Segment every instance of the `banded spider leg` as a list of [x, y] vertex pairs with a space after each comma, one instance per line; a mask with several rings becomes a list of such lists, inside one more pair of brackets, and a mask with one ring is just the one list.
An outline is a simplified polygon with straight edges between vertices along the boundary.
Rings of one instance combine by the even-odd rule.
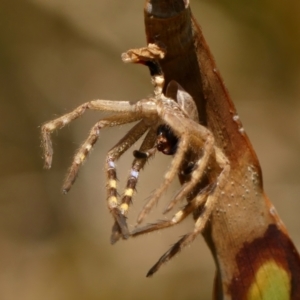
[[[226, 157], [220, 149], [214, 145], [214, 140], [212, 135], [209, 130], [192, 119], [184, 117], [176, 112], [165, 116], [165, 121], [172, 132], [168, 132], [168, 137], [171, 137], [170, 144], [174, 143], [179, 144], [183, 138], [189, 143], [185, 153], [187, 155], [188, 151], [196, 153], [196, 158], [191, 165], [184, 163], [184, 156], [180, 162], [181, 164], [177, 171], [179, 173], [188, 173], [188, 179], [179, 190], [164, 212], [168, 211], [180, 200], [186, 196], [188, 202], [183, 209], [178, 212], [169, 220], [161, 221], [138, 228], [134, 229], [130, 235], [134, 237], [146, 233], [170, 227], [179, 223], [193, 212], [196, 217], [194, 230], [184, 236], [168, 250], [150, 270], [146, 276], [152, 276], [163, 264], [169, 260], [184, 247], [193, 241], [198, 234], [202, 232], [205, 227], [223, 189], [230, 170], [230, 166]], [[185, 109], [189, 116], [193, 115], [192, 113], [195, 107], [191, 97], [184, 95], [177, 83], [171, 82], [169, 88], [178, 88], [177, 102], [181, 104], [180, 98], [185, 101]], [[204, 172], [208, 172], [208, 166], [213, 170], [212, 173], [218, 173], [214, 181], [203, 188], [198, 187]], [[145, 206], [141, 212], [138, 221], [144, 217], [152, 207], [156, 198], [155, 194]], [[178, 160], [177, 151], [175, 147], [175, 156], [172, 162]], [[172, 139], [172, 133], [178, 137], [178, 141]], [[170, 179], [167, 172], [166, 180]], [[200, 213], [196, 212], [200, 207]], [[167, 90], [167, 95], [171, 92]], [[183, 111], [183, 104], [181, 108]]]
[[[126, 239], [129, 235], [128, 228], [126, 222], [126, 217], [138, 179], [139, 172], [144, 166], [149, 157], [150, 157], [154, 154], [156, 149], [166, 154], [174, 154], [177, 147], [178, 138], [173, 135], [172, 131], [167, 129], [169, 127], [161, 122], [162, 124], [153, 127], [148, 133], [139, 150], [134, 152], [135, 159], [132, 164], [132, 168], [130, 173], [122, 200], [119, 206], [113, 210], [116, 221], [112, 229], [111, 242], [113, 244], [121, 237]], [[133, 49], [122, 55], [122, 57], [125, 62], [137, 63], [145, 65], [149, 68], [151, 76], [151, 81], [154, 86], [154, 95], [160, 102], [164, 97], [162, 90], [164, 83], [164, 78], [158, 63], [159, 59], [163, 58], [164, 51], [154, 44], [149, 44], [147, 48]], [[168, 94], [177, 93], [177, 84], [174, 82], [168, 85]], [[110, 169], [112, 173], [115, 172], [115, 165], [110, 161], [114, 159], [108, 154], [107, 161], [111, 167]], [[114, 180], [110, 180], [112, 186], [116, 186]], [[169, 148], [170, 144], [171, 139], [173, 149]], [[112, 179], [116, 175], [112, 175], [111, 178]], [[163, 188], [168, 187], [165, 184]], [[197, 113], [196, 109], [193, 113]], [[175, 100], [169, 99], [173, 102]]]
[[[171, 247], [148, 272], [147, 276], [153, 275], [160, 267], [163, 264], [169, 260], [184, 247], [193, 241], [199, 233], [203, 231], [216, 204], [220, 194], [226, 183], [226, 179], [230, 170], [229, 162], [221, 150], [215, 146], [213, 136], [208, 129], [198, 123], [198, 115], [196, 106], [191, 96], [186, 93], [176, 82], [171, 81], [166, 90], [166, 98], [176, 100], [165, 108], [164, 123], [158, 126], [157, 135], [157, 140], [154, 147], [165, 154], [175, 155], [170, 168], [166, 174], [164, 183], [157, 189], [141, 212], [138, 218], [138, 224], [142, 221], [157, 201], [163, 192], [173, 179], [176, 174], [181, 173], [187, 173], [189, 178], [183, 185], [169, 204], [163, 213], [168, 211], [180, 200], [186, 197], [188, 201], [187, 205], [173, 216], [170, 220], [162, 221], [132, 230], [131, 236], [135, 236], [149, 232], [173, 226], [179, 223], [193, 212], [196, 219], [195, 226], [193, 232], [187, 234]], [[212, 168], [214, 173], [219, 171], [213, 183], [207, 185], [203, 188], [198, 187], [204, 174], [208, 170], [208, 166]], [[188, 163], [185, 161], [190, 152], [194, 152], [196, 159]], [[131, 196], [133, 192], [131, 188], [130, 193], [124, 193]], [[141, 149], [138, 154], [142, 157], [143, 153]], [[152, 69], [152, 76], [155, 68], [153, 64]], [[134, 178], [134, 185], [138, 178]], [[145, 158], [148, 152], [146, 150]], [[126, 201], [126, 210], [128, 207]], [[201, 210], [198, 214], [199, 207]]]
[[[155, 192], [139, 214], [137, 222], [141, 223], [173, 179], [176, 174], [189, 172], [189, 180], [186, 181], [166, 208], [164, 213], [168, 212], [180, 200], [186, 197], [188, 201], [187, 205], [173, 216], [170, 220], [162, 221], [132, 230], [131, 236], [135, 236], [149, 232], [169, 227], [179, 223], [193, 212], [196, 219], [194, 231], [184, 236], [160, 258], [158, 262], [151, 268], [147, 275], [150, 276], [158, 270], [160, 266], [170, 259], [184, 247], [193, 241], [198, 234], [203, 231], [216, 204], [220, 194], [226, 183], [226, 179], [230, 171], [229, 161], [220, 149], [214, 145], [214, 138], [210, 131], [205, 127], [199, 124], [197, 109], [192, 97], [181, 88], [178, 83], [171, 81], [167, 87], [166, 92], [166, 97], [175, 100], [177, 105], [172, 104], [165, 108], [164, 123], [158, 127], [156, 148], [165, 154], [174, 154], [170, 169], [165, 175], [165, 179], [162, 185]], [[199, 184], [205, 172], [208, 172], [208, 167], [212, 168], [214, 173], [218, 170], [219, 172], [214, 181], [204, 187], [200, 188]], [[186, 158], [190, 152], [194, 152], [196, 159], [189, 163], [185, 162]], [[200, 207], [201, 213], [196, 213]]]
[[[139, 173], [144, 166], [147, 161], [155, 152], [153, 148], [156, 140], [156, 132], [154, 129], [150, 129], [147, 134], [139, 150], [134, 152], [138, 153], [135, 156], [127, 183], [125, 191], [120, 205], [112, 211], [115, 219], [116, 220], [112, 228], [111, 241], [112, 245], [121, 238], [126, 239], [129, 237], [129, 232], [126, 221], [126, 217], [138, 179]], [[116, 175], [115, 164], [111, 162], [111, 157], [112, 156], [108, 155], [107, 161], [111, 168], [108, 168], [108, 177], [112, 178]], [[140, 152], [144, 154], [144, 150], [148, 152], [144, 155], [139, 155]], [[112, 188], [112, 192], [116, 193], [116, 189], [114, 192]], [[109, 174], [113, 172], [115, 174]]]
[[[154, 93], [156, 98], [158, 99], [157, 104], [162, 105], [164, 117], [157, 128], [157, 135], [155, 145], [157, 149], [165, 154], [172, 155], [176, 153], [175, 157], [168, 172], [166, 173], [164, 182], [154, 193], [138, 218], [139, 224], [142, 220], [151, 209], [177, 174], [179, 170], [187, 151], [189, 141], [182, 138], [179, 144], [178, 139], [166, 121], [166, 116], [175, 114], [177, 118], [187, 118], [188, 116], [194, 120], [198, 120], [198, 112], [191, 96], [184, 91], [177, 83], [173, 81], [167, 86], [166, 93], [167, 98], [163, 95], [162, 91], [164, 80], [159, 64], [158, 60], [153, 54], [158, 49], [156, 45], [151, 44], [146, 48], [129, 50], [123, 57], [124, 61], [143, 64], [147, 66], [150, 70], [152, 82], [155, 88]], [[146, 161], [153, 151], [153, 141], [147, 136], [139, 151], [136, 151], [136, 158], [133, 163], [131, 172], [128, 180], [126, 189], [120, 205], [115, 209], [114, 214], [116, 221], [112, 229], [111, 242], [115, 243], [120, 237], [127, 238], [129, 233], [125, 219], [138, 178], [139, 171], [144, 165]], [[206, 151], [208, 153], [202, 161], [202, 169], [196, 174], [195, 179], [191, 181], [191, 187], [185, 187], [179, 197], [184, 197], [197, 182], [198, 176], [202, 176], [202, 171], [209, 156], [210, 151]], [[116, 185], [112, 175], [110, 180], [113, 191]], [[211, 137], [205, 137], [209, 148], [211, 146], [209, 141]], [[110, 162], [112, 174], [114, 171], [114, 164]], [[183, 136], [183, 132], [180, 132], [180, 136]], [[113, 197], [115, 197], [116, 191], [114, 191]], [[178, 201], [178, 196], [175, 200]]]
[[[228, 177], [230, 170], [230, 166], [226, 157], [220, 149], [214, 146], [213, 160], [212, 163], [212, 168], [220, 169], [221, 170], [214, 183], [208, 185], [204, 188], [200, 190], [197, 190], [193, 193], [197, 195], [188, 201], [188, 203], [169, 220], [160, 221], [135, 229], [131, 232], [131, 236], [135, 237], [139, 235], [166, 228], [173, 226], [179, 223], [192, 213], [194, 213], [195, 223], [194, 230], [191, 232], [185, 235], [168, 250], [147, 273], [147, 277], [151, 276], [165, 263], [178, 253], [195, 239], [197, 235], [203, 231], [208, 221], [210, 216], [216, 205], [226, 183], [226, 178]], [[179, 191], [182, 192], [183, 188]], [[195, 170], [191, 171], [195, 173]], [[200, 207], [200, 213], [198, 210]]]
[[[51, 136], [52, 132], [65, 126], [83, 115], [87, 109], [111, 112], [113, 115], [102, 119], [94, 125], [85, 141], [76, 153], [63, 185], [63, 192], [65, 193], [69, 191], [75, 181], [79, 170], [93, 148], [99, 137], [101, 129], [139, 121], [129, 132], [129, 133], [110, 150], [107, 157], [106, 168], [108, 177], [107, 190], [107, 202], [110, 212], [120, 211], [120, 215], [126, 216], [129, 200], [124, 199], [119, 209], [119, 202], [117, 198], [115, 161], [137, 141], [147, 131], [154, 132], [160, 124], [168, 124], [167, 116], [173, 114], [175, 110], [183, 119], [188, 117], [175, 101], [164, 96], [162, 89], [164, 84], [164, 80], [163, 76], [156, 73], [156, 61], [164, 57], [164, 51], [155, 44], [149, 44], [149, 46], [144, 48], [128, 51], [123, 57], [124, 62], [132, 62], [145, 64], [155, 73], [152, 77], [152, 82], [154, 86], [154, 97], [145, 98], [134, 104], [128, 101], [95, 100], [87, 102], [79, 106], [71, 112], [44, 124], [41, 129], [42, 139], [42, 145], [44, 152], [45, 167], [50, 168], [52, 163], [53, 151]], [[176, 174], [188, 146], [188, 142], [185, 138], [181, 138], [174, 160], [170, 169], [166, 176], [164, 184], [160, 187], [159, 192], [154, 195], [157, 199], [167, 187]], [[154, 143], [153, 134], [148, 133], [142, 147], [150, 146]], [[137, 169], [130, 174], [135, 174], [142, 167], [144, 162], [140, 162], [136, 161], [133, 166]], [[126, 222], [123, 220], [119, 226], [121, 230], [126, 227]], [[182, 131], [177, 133], [182, 136]]]
[[[163, 263], [169, 259], [183, 247], [194, 239], [198, 233], [202, 231], [216, 202], [219, 193], [229, 170], [228, 162], [220, 150], [214, 146], [214, 138], [208, 129], [198, 123], [198, 116], [196, 107], [191, 96], [182, 89], [176, 82], [172, 81], [167, 85], [166, 96], [162, 93], [165, 79], [161, 73], [158, 60], [164, 57], [164, 51], [155, 44], [149, 44], [147, 48], [129, 50], [122, 58], [126, 62], [140, 63], [148, 66], [152, 75], [151, 79], [154, 86], [154, 96], [140, 100], [134, 104], [127, 101], [95, 100], [82, 104], [74, 110], [58, 118], [48, 122], [42, 126], [42, 139], [46, 169], [51, 167], [53, 152], [51, 140], [51, 133], [55, 130], [63, 127], [81, 116], [88, 109], [112, 112], [114, 114], [97, 122], [92, 128], [87, 139], [76, 153], [63, 186], [63, 191], [68, 192], [75, 180], [79, 170], [97, 141], [102, 128], [117, 126], [128, 123], [139, 121], [108, 153], [106, 160], [107, 182], [107, 200], [108, 206], [116, 221], [114, 226], [111, 241], [115, 242], [120, 236], [126, 239], [129, 235], [126, 222], [126, 216], [137, 181], [138, 174], [149, 157], [155, 152], [155, 148], [166, 154], [175, 154], [169, 169], [165, 174], [163, 183], [154, 193], [141, 212], [138, 218], [138, 224], [143, 220], [173, 180], [178, 174], [186, 171], [186, 158], [189, 152], [196, 152], [202, 149], [201, 154], [192, 164], [190, 172], [190, 179], [182, 187], [166, 209], [166, 211], [172, 208], [175, 203], [193, 194], [211, 159], [222, 170], [216, 180], [214, 188], [198, 191], [196, 196], [179, 212], [170, 221], [155, 224], [134, 230], [132, 234], [134, 236], [147, 232], [171, 226], [178, 223], [197, 208], [203, 206], [202, 212], [195, 224], [194, 233], [188, 234], [172, 247], [150, 271], [149, 275], [153, 274]], [[125, 194], [120, 204], [117, 198], [117, 190], [115, 161], [148, 131], [139, 151], [136, 151], [136, 158], [133, 163]]]

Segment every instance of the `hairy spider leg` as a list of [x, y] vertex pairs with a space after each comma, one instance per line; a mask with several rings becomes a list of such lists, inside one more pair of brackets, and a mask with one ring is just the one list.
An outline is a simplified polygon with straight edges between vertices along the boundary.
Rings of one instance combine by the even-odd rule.
[[[129, 232], [126, 220], [126, 218], [133, 195], [138, 181], [139, 173], [144, 166], [147, 161], [154, 153], [154, 151], [150, 151], [148, 154], [141, 157], [136, 157], [133, 162], [132, 166], [127, 182], [125, 191], [119, 206], [113, 209], [113, 214], [116, 221], [115, 222], [112, 229], [111, 240], [110, 238], [112, 244], [118, 241], [120, 237], [127, 239], [129, 236]], [[156, 129], [151, 128], [147, 134], [140, 147], [138, 151], [143, 153], [147, 150], [153, 148], [156, 138]]]
[[[112, 127], [137, 121], [143, 119], [147, 119], [148, 127], [152, 126], [153, 123], [156, 124], [158, 117], [156, 106], [156, 99], [152, 98], [143, 99], [134, 104], [127, 101], [94, 100], [81, 105], [71, 112], [47, 123], [42, 126], [42, 137], [45, 162], [45, 167], [50, 168], [51, 166], [53, 151], [51, 139], [51, 134], [55, 129], [59, 129], [63, 127], [67, 124], [81, 116], [87, 109], [115, 112], [118, 113], [103, 119], [96, 123], [92, 128], [87, 139], [86, 140], [76, 153], [66, 179], [63, 186], [63, 192], [68, 192], [75, 180], [80, 166], [81, 166], [86, 159], [88, 154], [92, 149], [98, 139], [101, 129], [105, 127]], [[134, 132], [142, 129], [144, 133], [146, 125], [137, 125], [133, 130]], [[127, 142], [130, 145], [130, 137], [126, 136]]]
[[[178, 139], [175, 137], [167, 126], [168, 125], [159, 125], [156, 131], [154, 128], [150, 129], [141, 146], [139, 150], [135, 150], [133, 153], [135, 159], [133, 163], [122, 200], [121, 205], [114, 209], [114, 217], [116, 221], [113, 226], [112, 230], [111, 239], [111, 243], [113, 244], [119, 240], [120, 238], [127, 239], [130, 235], [127, 224], [126, 218], [132, 198], [134, 192], [137, 184], [140, 170], [142, 169], [149, 158], [155, 153], [157, 149], [162, 152], [166, 154], [174, 154], [176, 150], [177, 146]], [[172, 141], [168, 142], [170, 138]]]
[[[75, 180], [81, 166], [99, 138], [100, 130], [105, 127], [111, 127], [142, 120], [139, 124], [134, 127], [108, 154], [106, 165], [108, 181], [107, 185], [108, 203], [110, 210], [114, 210], [119, 205], [117, 198], [115, 161], [136, 141], [137, 141], [148, 128], [154, 127], [156, 128], [158, 123], [162, 121], [158, 109], [157, 102], [167, 101], [162, 93], [162, 89], [164, 85], [164, 78], [156, 59], [162, 59], [165, 53], [161, 48], [154, 44], [149, 44], [146, 48], [131, 50], [121, 56], [124, 62], [140, 63], [148, 66], [151, 74], [151, 81], [154, 87], [154, 98], [143, 99], [134, 104], [127, 101], [95, 100], [84, 103], [69, 113], [46, 123], [42, 127], [42, 144], [44, 153], [45, 167], [50, 168], [52, 163], [53, 151], [51, 138], [51, 134], [54, 130], [59, 129], [70, 123], [84, 114], [87, 109], [112, 112], [117, 114], [103, 119], [96, 123], [91, 130], [87, 139], [76, 153], [63, 186], [63, 191], [68, 192]], [[126, 214], [128, 205], [132, 196], [134, 187], [136, 184], [135, 179], [130, 180], [125, 191], [125, 198], [119, 210], [122, 216]], [[137, 174], [137, 169], [141, 169], [145, 162], [136, 159], [131, 175]], [[119, 222], [124, 228], [127, 227], [125, 217]], [[149, 150], [147, 143], [148, 135], [142, 150]], [[154, 140], [154, 133], [152, 140], [151, 147], [153, 147]]]
[[[122, 55], [123, 61], [128, 62], [146, 65], [149, 69], [151, 77], [151, 81], [154, 87], [154, 94], [156, 99], [159, 100], [157, 110], [163, 124], [165, 123], [165, 117], [168, 113], [171, 114], [173, 113], [172, 107], [179, 112], [176, 113], [183, 114], [174, 99], [165, 97], [162, 92], [165, 80], [158, 61], [164, 57], [165, 53], [163, 49], [154, 44], [150, 44], [146, 47], [130, 50], [126, 53]], [[174, 159], [169, 170], [165, 175], [163, 184], [155, 191], [153, 195], [144, 207], [142, 211], [138, 216], [137, 223], [140, 223], [149, 212], [173, 180], [182, 162], [188, 147], [187, 142], [183, 137], [178, 143], [175, 156], [178, 159]], [[159, 149], [161, 143], [157, 142], [157, 148]], [[166, 148], [164, 144], [162, 148]]]
[[193, 189], [198, 183], [203, 175], [208, 165], [209, 160], [213, 150], [214, 140], [212, 136], [213, 135], [208, 134], [204, 144], [203, 147], [203, 154], [199, 159], [199, 160], [194, 163], [193, 169], [191, 173], [191, 177], [189, 181], [183, 184], [179, 191], [177, 192], [175, 196], [170, 202], [163, 212], [164, 214], [170, 211], [174, 206], [177, 202], [185, 198]]
[[[209, 217], [215, 206], [220, 193], [225, 183], [230, 170], [229, 162], [221, 150], [214, 145], [214, 138], [208, 129], [190, 119], [185, 117], [181, 114], [165, 114], [164, 121], [179, 138], [179, 148], [181, 139], [185, 138], [189, 145], [189, 149], [196, 151], [201, 147], [203, 148], [203, 153], [198, 161], [194, 164], [189, 182], [180, 191], [176, 196], [186, 196], [188, 192], [195, 188], [202, 175], [207, 167], [210, 157], [221, 170], [214, 184], [209, 185], [203, 189], [181, 210], [175, 214], [171, 220], [159, 221], [157, 223], [149, 224], [143, 227], [134, 229], [131, 235], [135, 236], [169, 227], [179, 223], [184, 219], [192, 212], [202, 206], [202, 210], [195, 223], [195, 227], [193, 232], [186, 235], [177, 242], [170, 250], [166, 252], [154, 266], [150, 270], [146, 276], [150, 276], [158, 270], [160, 266], [170, 259], [184, 247], [193, 241], [198, 234], [202, 231], [209, 219]], [[173, 164], [175, 160], [180, 161], [180, 158], [176, 157], [177, 151], [172, 162]], [[147, 204], [151, 203], [152, 198]], [[194, 180], [198, 177], [198, 181]], [[165, 183], [161, 186], [165, 187]]]
[[146, 216], [151, 210], [152, 208], [158, 201], [161, 196], [169, 186], [177, 174], [178, 171], [186, 153], [188, 149], [188, 140], [187, 138], [183, 136], [179, 141], [178, 143], [178, 147], [173, 160], [172, 159], [171, 165], [168, 170], [164, 177], [164, 180], [160, 187], [154, 191], [154, 193], [143, 208], [141, 212], [139, 214], [137, 220], [137, 224], [141, 223]]
[[141, 118], [140, 114], [136, 110], [136, 106], [127, 101], [96, 100], [92, 100], [94, 101], [87, 102], [79, 106], [71, 112], [64, 115], [53, 120], [49, 121], [43, 125], [41, 129], [43, 154], [45, 163], [45, 168], [51, 168], [53, 154], [53, 150], [51, 138], [51, 133], [56, 130], [62, 128], [71, 122], [83, 115], [87, 109], [94, 110], [124, 113], [123, 115], [119, 114], [111, 120], [111, 126], [115, 126], [119, 125], [117, 120], [127, 119], [120, 124], [128, 123], [136, 121]]
[[[204, 138], [204, 147], [201, 146], [201, 142], [197, 144], [191, 146], [190, 148], [202, 148], [206, 150], [199, 156], [198, 161], [194, 161], [189, 163], [189, 172], [191, 176], [190, 180], [182, 186], [175, 196], [163, 212], [164, 214], [171, 210], [177, 202], [185, 198], [190, 193], [200, 180], [204, 172], [208, 162], [213, 144], [214, 144], [213, 139], [211, 134], [208, 134], [208, 131], [203, 127], [199, 130], [203, 132], [201, 134]], [[176, 81], [172, 81], [168, 84], [166, 93], [168, 97], [175, 99], [181, 108], [189, 117], [191, 125], [195, 123], [193, 122], [199, 123], [199, 118], [197, 108], [195, 103], [191, 95], [186, 92]], [[172, 137], [172, 132], [169, 132], [169, 135], [166, 135], [166, 138]], [[205, 134], [208, 135], [207, 136], [205, 141]]]
[[[165, 112], [164, 115], [164, 121], [179, 139], [177, 149], [173, 159], [169, 170], [165, 175], [164, 182], [159, 189], [156, 190], [154, 194], [146, 204], [138, 216], [138, 224], [142, 222], [142, 221], [149, 212], [178, 173], [184, 159], [185, 155], [189, 149], [194, 148], [196, 149], [203, 148], [203, 154], [196, 164], [196, 168], [193, 169], [192, 178], [179, 192], [180, 197], [185, 197], [195, 186], [199, 181], [204, 172], [213, 151], [214, 139], [210, 131], [205, 127], [197, 123], [185, 116], [179, 108], [175, 106], [169, 109], [169, 113]], [[178, 202], [179, 196], [175, 198]], [[194, 180], [198, 178], [198, 181]]]
[[[162, 265], [168, 261], [175, 255], [180, 252], [183, 248], [191, 243], [195, 239], [197, 235], [203, 231], [209, 219], [212, 212], [216, 206], [221, 193], [227, 181], [226, 180], [228, 177], [230, 171], [230, 167], [229, 162], [225, 156], [220, 149], [216, 149], [216, 163], [220, 166], [222, 170], [218, 177], [213, 189], [210, 189], [208, 195], [201, 193], [196, 196], [191, 202], [186, 205], [184, 209], [175, 214], [175, 215], [168, 224], [167, 222], [161, 226], [160, 224], [160, 229], [172, 226], [180, 222], [191, 212], [192, 208], [196, 209], [200, 206], [203, 206], [201, 210], [200, 214], [195, 222], [194, 230], [191, 232], [185, 235], [168, 250], [149, 271], [146, 276], [148, 277], [152, 276]], [[154, 224], [152, 224], [152, 228], [144, 228], [148, 231], [154, 231]], [[139, 231], [134, 232], [137, 235], [145, 232]]]
[[[152, 149], [156, 140], [156, 134], [154, 129], [150, 129], [140, 148], [136, 153], [135, 160], [134, 160], [121, 203], [118, 207], [113, 209], [114, 217], [116, 221], [112, 227], [111, 242], [113, 244], [122, 236], [123, 240], [129, 237], [129, 232], [126, 220], [126, 217], [138, 179], [139, 172], [143, 167], [150, 156], [154, 155], [155, 149]], [[154, 96], [156, 100], [161, 101], [162, 96], [162, 91], [164, 84], [164, 77], [157, 60], [164, 57], [164, 51], [155, 44], [150, 44], [146, 47], [136, 49], [132, 49], [122, 54], [122, 60], [127, 63], [143, 64], [147, 66], [150, 72], [151, 78], [151, 82], [154, 87]], [[111, 182], [112, 187], [112, 191], [116, 185], [116, 175], [114, 161], [109, 161], [110, 167]], [[112, 195], [112, 200], [117, 202], [116, 187]]]
[[[129, 122], [133, 122], [140, 118], [124, 115], [114, 115], [107, 118], [101, 120], [94, 125], [91, 130], [87, 139], [78, 150], [74, 157], [74, 158], [63, 185], [63, 192], [66, 193], [70, 190], [78, 174], [79, 169], [83, 164], [87, 158], [88, 154], [90, 153], [98, 139], [100, 134], [101, 129], [108, 127], [118, 126]], [[128, 133], [111, 151], [119, 152], [118, 159], [135, 141], [133, 137], [137, 139], [147, 130], [142, 122], [140, 122], [129, 131], [134, 135], [130, 137]], [[108, 206], [110, 210], [116, 205], [117, 201], [109, 194], [110, 188], [116, 187], [116, 182], [109, 178], [108, 179], [107, 187], [108, 201]]]
[[116, 166], [115, 162], [137, 141], [138, 141], [143, 134], [148, 130], [149, 126], [142, 120], [137, 124], [109, 151], [106, 157], [106, 163], [105, 167], [107, 176], [107, 186], [106, 184], [107, 192], [108, 209], [114, 214], [113, 210], [119, 205], [117, 197], [117, 179]]
[[[127, 183], [123, 198], [122, 197], [122, 202], [119, 208], [122, 214], [125, 215], [128, 213], [129, 204], [131, 203], [132, 197], [138, 181], [139, 172], [144, 166], [147, 161], [155, 152], [153, 148], [156, 140], [156, 128], [152, 128], [148, 133], [143, 142], [139, 150], [140, 152], [147, 153], [146, 157], [141, 157], [135, 156]], [[153, 149], [153, 151], [149, 151], [149, 149]], [[143, 151], [148, 151], [146, 152]]]
[[189, 202], [169, 220], [160, 220], [154, 223], [151, 223], [146, 225], [142, 227], [138, 227], [133, 230], [132, 229], [131, 236], [133, 237], [158, 230], [164, 229], [175, 225], [181, 222], [182, 221], [189, 215], [202, 205], [204, 204], [209, 193], [209, 188], [201, 190], [196, 197], [195, 197]]

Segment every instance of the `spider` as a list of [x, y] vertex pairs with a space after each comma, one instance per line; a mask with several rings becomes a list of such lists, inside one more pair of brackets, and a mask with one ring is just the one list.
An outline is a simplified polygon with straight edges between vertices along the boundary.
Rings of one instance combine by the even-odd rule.
[[[94, 100], [84, 103], [69, 113], [46, 123], [42, 127], [42, 146], [44, 151], [45, 167], [51, 168], [53, 152], [51, 134], [55, 129], [60, 129], [82, 115], [87, 109], [113, 112], [114, 114], [98, 121], [92, 128], [87, 138], [76, 153], [62, 188], [64, 193], [68, 192], [75, 180], [79, 170], [99, 138], [101, 129], [138, 121], [132, 128], [107, 154], [105, 167], [107, 175], [107, 205], [115, 220], [110, 241], [114, 243], [120, 238], [126, 238], [169, 227], [179, 223], [190, 214], [194, 212], [195, 224], [194, 230], [184, 236], [168, 250], [150, 270], [146, 276], [151, 276], [163, 264], [171, 258], [185, 246], [194, 240], [197, 235], [202, 232], [209, 219], [211, 213], [215, 207], [219, 196], [226, 183], [226, 178], [230, 170], [229, 162], [223, 153], [214, 143], [214, 138], [211, 132], [206, 127], [199, 124], [197, 109], [193, 99], [177, 82], [171, 81], [167, 86], [165, 95], [163, 91], [164, 85], [164, 77], [158, 62], [165, 57], [165, 49], [155, 44], [150, 44], [146, 47], [127, 51], [122, 56], [123, 62], [137, 63], [145, 65], [149, 68], [154, 89], [154, 96], [143, 99], [134, 104], [128, 101]], [[127, 226], [126, 217], [138, 179], [139, 173], [149, 159], [157, 150], [167, 155], [174, 155], [170, 166], [164, 177], [163, 183], [158, 187], [144, 206], [137, 219], [137, 224], [141, 223], [174, 179], [178, 174], [182, 185], [175, 196], [165, 209], [164, 213], [170, 211], [176, 203], [187, 197], [188, 203], [169, 220], [160, 221], [141, 227], [137, 227], [130, 233]], [[120, 202], [118, 199], [117, 184], [116, 161], [137, 141], [146, 133], [146, 135], [139, 149], [134, 152], [134, 159], [124, 194]], [[213, 182], [209, 184], [206, 179], [209, 172], [216, 173]]]

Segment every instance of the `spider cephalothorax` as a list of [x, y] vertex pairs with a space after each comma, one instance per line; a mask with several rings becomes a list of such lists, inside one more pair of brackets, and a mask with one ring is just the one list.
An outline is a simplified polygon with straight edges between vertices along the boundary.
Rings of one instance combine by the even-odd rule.
[[[88, 109], [112, 112], [112, 115], [102, 119], [93, 126], [88, 137], [76, 153], [63, 186], [63, 192], [69, 191], [76, 178], [79, 169], [84, 162], [99, 137], [101, 129], [139, 121], [107, 154], [105, 167], [107, 175], [107, 199], [108, 207], [115, 219], [111, 239], [112, 243], [116, 242], [120, 237], [125, 238], [168, 227], [177, 224], [201, 205], [205, 208], [196, 221], [194, 231], [186, 235], [171, 248], [147, 274], [152, 275], [164, 262], [168, 260], [183, 247], [194, 239], [203, 229], [214, 207], [218, 196], [224, 184], [224, 180], [229, 172], [229, 164], [221, 150], [214, 146], [214, 138], [209, 130], [198, 123], [198, 113], [192, 97], [175, 81], [169, 82], [164, 95], [163, 91], [164, 78], [159, 66], [159, 60], [164, 58], [164, 50], [154, 44], [149, 44], [148, 47], [130, 50], [122, 56], [123, 61], [143, 64], [149, 67], [154, 88], [154, 96], [143, 99], [134, 104], [128, 101], [95, 100], [82, 104], [74, 110], [58, 118], [48, 122], [42, 126], [42, 139], [46, 169], [51, 167], [53, 151], [50, 135], [55, 130], [63, 127], [79, 117]], [[188, 197], [188, 204], [169, 220], [159, 222], [135, 229], [130, 234], [126, 222], [126, 217], [140, 171], [144, 166], [148, 158], [154, 154], [155, 149], [173, 156], [169, 170], [165, 173], [163, 183], [153, 194], [140, 213], [137, 220], [138, 224], [142, 222], [145, 217], [173, 180], [179, 173], [186, 172], [189, 176], [167, 207], [165, 212], [170, 210], [180, 199]], [[118, 200], [115, 162], [137, 141], [146, 133], [146, 135], [139, 149], [135, 152], [135, 156], [122, 200]], [[221, 171], [217, 177], [214, 187], [197, 190], [200, 181], [211, 160], [219, 166]], [[186, 162], [187, 155], [193, 151], [193, 162]]]

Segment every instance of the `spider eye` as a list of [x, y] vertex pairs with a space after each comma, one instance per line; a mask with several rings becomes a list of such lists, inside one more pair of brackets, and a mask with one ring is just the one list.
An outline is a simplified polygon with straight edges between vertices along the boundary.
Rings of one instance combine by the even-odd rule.
[[174, 134], [170, 127], [167, 125], [160, 125], [157, 130], [157, 150], [167, 155], [172, 155], [176, 153], [178, 143], [178, 139]]

